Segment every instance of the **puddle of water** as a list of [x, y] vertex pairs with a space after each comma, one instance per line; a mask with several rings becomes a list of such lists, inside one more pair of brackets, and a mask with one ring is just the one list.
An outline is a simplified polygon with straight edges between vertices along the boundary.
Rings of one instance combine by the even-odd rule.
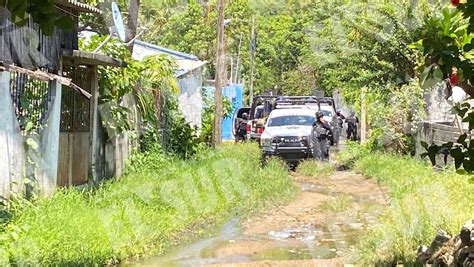
[[263, 251], [252, 256], [252, 259], [257, 261], [266, 260], [273, 260], [277, 261], [288, 260], [296, 260], [313, 259], [313, 253], [307, 248], [298, 247], [294, 248], [276, 248]]
[[368, 197], [355, 194], [333, 191], [332, 192], [331, 187], [314, 184], [307, 182], [301, 182], [300, 184], [301, 190], [305, 192], [309, 192], [321, 194], [334, 197], [343, 196], [351, 197], [354, 201], [359, 203], [366, 204], [374, 204], [374, 199], [371, 199], [370, 196]]
[[240, 235], [239, 218], [233, 218], [226, 223], [221, 229], [219, 233], [213, 237], [202, 239], [194, 243], [176, 247], [173, 251], [166, 255], [150, 258], [142, 262], [134, 264], [123, 264], [129, 266], [168, 266], [172, 267], [185, 266], [199, 266], [209, 264], [216, 264], [230, 261], [231, 262], [242, 262], [249, 261], [248, 257], [236, 255], [225, 259], [218, 259], [213, 256], [213, 249], [216, 245], [224, 243], [237, 237]]
[[303, 226], [296, 228], [291, 228], [279, 231], [269, 231], [268, 236], [272, 239], [276, 240], [293, 239], [304, 241], [310, 241], [315, 240], [325, 234], [321, 231], [309, 225], [303, 225]]

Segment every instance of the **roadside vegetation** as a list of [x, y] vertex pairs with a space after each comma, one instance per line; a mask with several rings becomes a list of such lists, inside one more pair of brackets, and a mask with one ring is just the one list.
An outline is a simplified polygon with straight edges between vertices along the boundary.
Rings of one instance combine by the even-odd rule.
[[77, 264], [84, 265], [117, 263], [125, 259], [132, 259], [161, 253], [178, 243], [188, 241], [202, 234], [207, 228], [223, 222], [232, 216], [244, 216], [269, 205], [277, 205], [290, 198], [297, 191], [292, 183], [285, 165], [278, 161], [271, 159], [264, 169], [260, 167], [258, 148], [250, 144], [240, 145], [224, 146], [216, 150], [209, 150], [199, 153], [194, 160], [184, 160], [164, 156], [160, 150], [134, 155], [128, 173], [121, 179], [106, 183], [95, 190], [78, 191], [74, 189], [67, 189], [60, 191], [50, 198], [39, 199], [33, 202], [18, 199], [11, 202], [8, 212], [11, 217], [2, 230], [0, 237], [1, 264], [33, 264], [56, 265]]
[[342, 212], [348, 209], [350, 206], [352, 202], [352, 198], [350, 196], [344, 195], [339, 195], [332, 199], [328, 200], [323, 203], [322, 208], [327, 211], [336, 212]]
[[414, 158], [392, 154], [374, 153], [362, 153], [368, 148], [353, 145], [348, 151], [344, 152], [347, 159], [352, 152], [357, 159], [354, 159], [354, 169], [366, 176], [376, 180], [383, 186], [388, 188], [391, 203], [377, 220], [376, 224], [372, 225], [357, 247], [358, 260], [365, 266], [383, 263], [416, 263], [416, 251], [420, 244], [430, 243], [434, 234], [441, 228], [451, 234], [458, 233], [460, 227], [464, 222], [472, 217], [474, 209], [474, 184], [469, 183], [468, 176], [455, 174], [451, 171], [435, 172], [428, 163]]
[[300, 163], [297, 168], [296, 173], [306, 177], [317, 179], [327, 177], [334, 173], [335, 169], [335, 166], [329, 163], [321, 162], [313, 160], [308, 160]]

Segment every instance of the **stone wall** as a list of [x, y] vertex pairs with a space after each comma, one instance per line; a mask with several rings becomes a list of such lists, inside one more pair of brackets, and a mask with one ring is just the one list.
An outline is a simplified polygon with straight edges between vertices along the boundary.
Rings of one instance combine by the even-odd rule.
[[[13, 192], [21, 192], [24, 188], [24, 183], [26, 178], [32, 179], [33, 176], [38, 186], [34, 190], [43, 195], [51, 195], [56, 189], [57, 181], [59, 134], [61, 93], [62, 87], [57, 81], [50, 81], [50, 86], [51, 98], [45, 103], [49, 106], [47, 114], [47, 118], [42, 128], [36, 134], [29, 136], [25, 136], [22, 132], [16, 115], [13, 106], [13, 102], [10, 93], [10, 72], [2, 71], [0, 74], [0, 153], [4, 157], [0, 162], [0, 197], [7, 198]], [[27, 140], [29, 143], [26, 147]]]
[[426, 105], [427, 114], [426, 121], [435, 122], [454, 122], [454, 116], [451, 111], [452, 107], [452, 103], [446, 100], [447, 96], [447, 89], [446, 84], [442, 83], [434, 86], [424, 94], [424, 98]]

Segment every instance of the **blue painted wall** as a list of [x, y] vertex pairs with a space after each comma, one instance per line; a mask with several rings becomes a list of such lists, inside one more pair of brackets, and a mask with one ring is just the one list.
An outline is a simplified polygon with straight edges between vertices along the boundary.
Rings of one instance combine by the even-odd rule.
[[[234, 140], [232, 129], [232, 125], [233, 123], [232, 118], [235, 111], [243, 106], [243, 86], [240, 84], [231, 84], [223, 87], [223, 95], [232, 102], [233, 109], [229, 118], [225, 118], [222, 123], [222, 140]], [[206, 87], [207, 93], [213, 93], [215, 89], [214, 87]]]

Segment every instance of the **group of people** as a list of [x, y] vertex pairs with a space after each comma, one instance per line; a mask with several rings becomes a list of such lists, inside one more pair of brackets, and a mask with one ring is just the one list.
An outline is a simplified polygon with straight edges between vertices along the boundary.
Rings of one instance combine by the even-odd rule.
[[[311, 144], [313, 156], [316, 160], [329, 161], [329, 148], [331, 143], [337, 146], [338, 145], [341, 133], [344, 127], [344, 120], [347, 125], [346, 131], [348, 140], [357, 141], [357, 130], [359, 121], [354, 111], [353, 110], [347, 118], [339, 110], [335, 113], [330, 124], [324, 120], [324, 114], [319, 110], [316, 114], [316, 120], [313, 124], [311, 136], [312, 136], [312, 144]], [[244, 113], [238, 123], [237, 127], [236, 142], [246, 141], [246, 127], [248, 119], [248, 115]]]
[[344, 119], [347, 124], [347, 139], [355, 141], [357, 140], [357, 128], [359, 121], [353, 110], [347, 118], [339, 111], [336, 112], [332, 119], [331, 125], [324, 120], [324, 114], [319, 111], [316, 114], [316, 120], [313, 125], [312, 134], [312, 148], [313, 156], [316, 160], [327, 161], [329, 160], [329, 148], [331, 142], [338, 146], [339, 139], [344, 125]]

